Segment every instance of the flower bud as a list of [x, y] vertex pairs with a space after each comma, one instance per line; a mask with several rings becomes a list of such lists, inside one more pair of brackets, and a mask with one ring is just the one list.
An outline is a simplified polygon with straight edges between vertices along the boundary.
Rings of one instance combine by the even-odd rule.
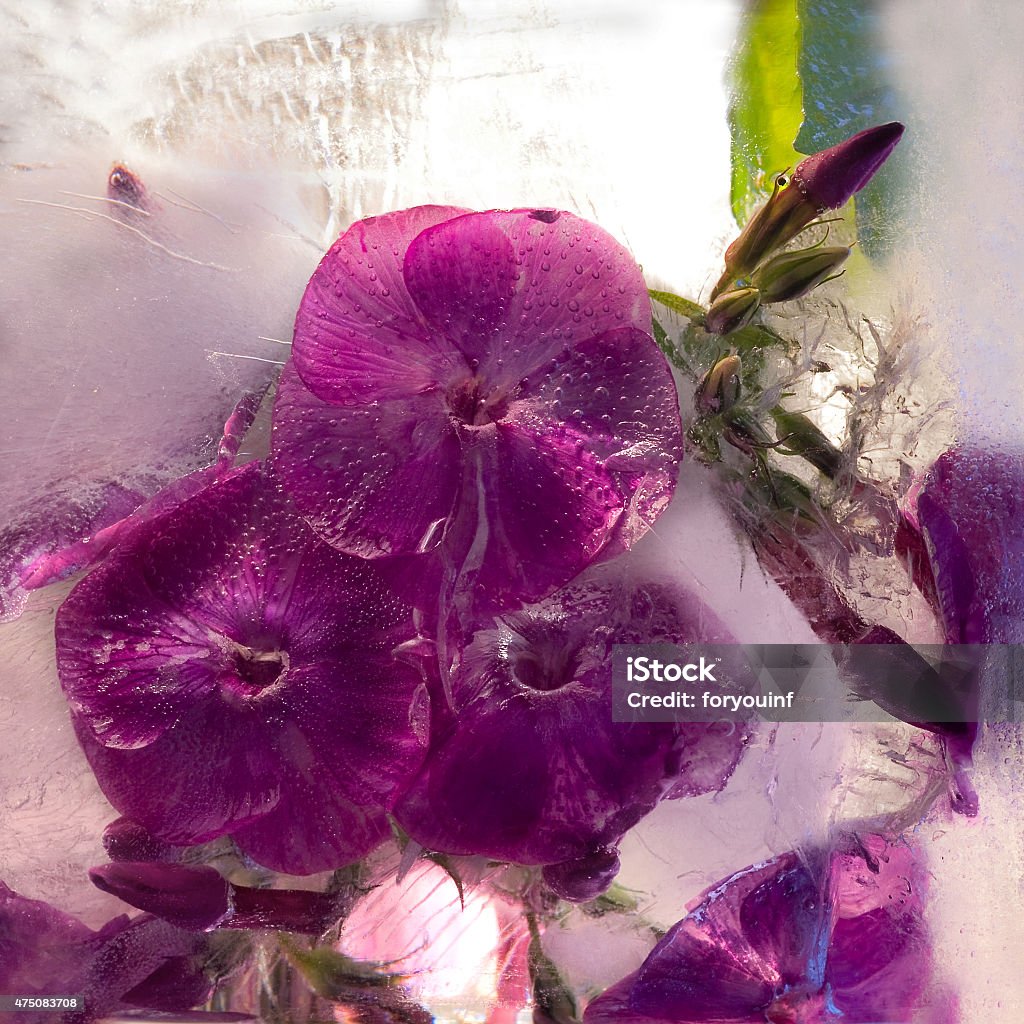
[[886, 160], [902, 137], [904, 126], [897, 121], [864, 130], [828, 149], [809, 156], [798, 165], [792, 176], [792, 182], [819, 211], [839, 208], [866, 185]]
[[754, 215], [727, 250], [725, 259], [726, 269], [712, 295], [716, 295], [732, 281], [750, 274], [767, 255], [792, 239], [816, 217], [826, 210], [839, 208], [864, 187], [886, 160], [902, 136], [905, 127], [897, 121], [865, 130], [831, 148], [809, 156], [798, 165], [788, 180], [784, 174], [777, 177], [771, 198]]
[[746, 325], [758, 310], [761, 300], [758, 289], [747, 287], [726, 292], [718, 296], [712, 303], [705, 317], [705, 327], [712, 334], [725, 335]]
[[830, 246], [805, 249], [781, 254], [760, 265], [752, 276], [752, 282], [761, 292], [763, 303], [788, 301], [805, 295], [834, 274], [850, 255], [851, 249], [845, 246]]
[[718, 360], [701, 381], [695, 397], [695, 405], [698, 412], [707, 415], [713, 415], [725, 412], [732, 408], [739, 399], [741, 387], [740, 381], [741, 361], [737, 355], [729, 355]]
[[779, 438], [791, 452], [803, 458], [831, 480], [837, 477], [841, 468], [843, 458], [842, 453], [810, 419], [802, 414], [789, 412], [776, 406], [771, 412], [777, 427]]

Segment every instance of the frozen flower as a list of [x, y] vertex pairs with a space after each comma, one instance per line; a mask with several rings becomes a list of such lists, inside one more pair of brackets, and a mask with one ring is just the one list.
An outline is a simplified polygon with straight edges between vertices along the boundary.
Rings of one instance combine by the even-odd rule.
[[57, 614], [57, 665], [79, 739], [107, 798], [121, 812], [163, 842], [192, 845], [229, 833], [244, 852], [267, 867], [301, 874], [326, 869], [360, 858], [388, 833], [384, 808], [395, 786], [416, 769], [423, 753], [408, 721], [420, 675], [391, 656], [392, 649], [414, 637], [408, 609], [388, 592], [370, 566], [323, 544], [291, 509], [274, 479], [253, 462], [169, 510], [137, 525], [99, 568], [77, 585]]
[[213, 928], [281, 930], [319, 935], [335, 924], [348, 910], [352, 900], [348, 892], [328, 893], [297, 889], [258, 888], [231, 883], [212, 867], [196, 865], [120, 862], [91, 868], [88, 874], [94, 885], [129, 904], [185, 929], [208, 930]]
[[122, 914], [96, 932], [45, 902], [24, 898], [0, 882], [0, 993], [30, 996], [82, 995], [84, 1002], [83, 1010], [21, 1012], [16, 1015], [21, 1024], [82, 1024], [117, 1012], [142, 1008], [159, 1011], [185, 1011], [208, 1000], [214, 986], [203, 970], [210, 953], [209, 939], [180, 929], [146, 914], [131, 920]]
[[543, 597], [594, 561], [622, 551], [662, 513], [673, 493], [680, 453], [680, 425], [676, 392], [668, 365], [650, 335], [651, 309], [641, 272], [625, 249], [599, 228], [570, 214], [543, 209], [470, 213], [449, 207], [421, 207], [357, 222], [337, 241], [313, 275], [298, 311], [291, 364], [283, 371], [274, 412], [273, 459], [299, 509], [321, 536], [339, 550], [370, 558], [440, 551], [481, 605], [506, 605]]
[[736, 873], [705, 892], [687, 916], [671, 928], [639, 968], [587, 1007], [585, 1024], [752, 1024], [757, 1020], [779, 1024], [876, 1024], [881, 1021], [904, 1024], [916, 1019], [929, 983], [931, 947], [923, 919], [922, 871], [909, 848], [889, 844], [878, 836], [851, 837], [830, 853], [812, 851], [807, 857], [792, 852]]
[[745, 748], [746, 732], [732, 723], [625, 723], [610, 719], [613, 644], [731, 640], [712, 614], [693, 596], [665, 585], [610, 578], [602, 567], [541, 603], [504, 616], [478, 631], [462, 650], [450, 676], [451, 712], [443, 695], [435, 700], [431, 748], [422, 770], [397, 803], [394, 816], [411, 837], [429, 849], [454, 854], [478, 854], [523, 864], [552, 865], [544, 877], [560, 896], [571, 899], [590, 899], [610, 883], [617, 867], [616, 845], [623, 835], [664, 796], [686, 796], [716, 791], [725, 784]]
[[783, 174], [777, 178], [771, 197], [754, 215], [727, 250], [725, 258], [726, 270], [716, 288], [714, 295], [725, 289], [729, 282], [749, 276], [766, 256], [792, 239], [815, 218], [827, 210], [839, 208], [866, 185], [890, 155], [902, 136], [905, 127], [897, 121], [864, 130], [830, 148], [810, 156], [801, 161], [788, 179]]

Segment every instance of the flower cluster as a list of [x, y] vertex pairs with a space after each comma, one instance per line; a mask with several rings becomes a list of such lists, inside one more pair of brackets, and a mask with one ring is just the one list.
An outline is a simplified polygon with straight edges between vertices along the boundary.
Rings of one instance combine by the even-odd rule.
[[[15, 610], [25, 591], [92, 565], [56, 614], [57, 667], [76, 733], [103, 792], [121, 815], [104, 837], [112, 862], [89, 873], [96, 886], [147, 913], [92, 933], [47, 907], [0, 890], [0, 945], [12, 934], [29, 952], [0, 960], [0, 985], [21, 985], [51, 959], [84, 992], [105, 991], [89, 1015], [137, 1006], [178, 1011], [209, 998], [219, 938], [241, 932], [286, 932], [275, 953], [322, 997], [374, 1019], [428, 1019], [384, 965], [364, 966], [316, 938], [332, 935], [370, 885], [360, 873], [394, 837], [400, 878], [421, 854], [453, 880], [465, 908], [464, 876], [512, 864], [499, 903], [523, 907], [504, 945], [524, 946], [539, 1019], [576, 1020], [574, 1003], [542, 947], [539, 921], [560, 899], [598, 907], [617, 874], [622, 837], [661, 801], [718, 793], [729, 781], [753, 734], [740, 723], [611, 721], [612, 647], [623, 644], [736, 642], [696, 594], [627, 555], [673, 501], [684, 444], [676, 381], [639, 267], [600, 227], [550, 208], [480, 212], [426, 205], [354, 223], [321, 260], [298, 307], [292, 353], [273, 395], [269, 448], [249, 463], [238, 452], [263, 396], [246, 396], [226, 427], [216, 462], [150, 497], [129, 493], [41, 544], [35, 528], [24, 530], [4, 563], [0, 612]], [[718, 883], [663, 937], [641, 968], [589, 1004], [587, 1022], [908, 1021], [921, 1005], [930, 963], [919, 861], [895, 835], [867, 835], [752, 866]], [[840, 532], [804, 481], [769, 468], [768, 451], [799, 457], [831, 483], [845, 473], [843, 454], [805, 414], [748, 403], [748, 358], [716, 349], [700, 366], [689, 442], [704, 463], [720, 462], [715, 430], [750, 462], [729, 477], [754, 552], [827, 641], [903, 644], [898, 636], [861, 618], [815, 555], [814, 544]], [[957, 449], [940, 459], [899, 528], [951, 642], [1017, 640], [1021, 618], [1020, 464]], [[799, 164], [727, 250], [725, 272], [707, 311], [674, 297], [709, 336], [741, 331], [762, 304], [801, 296], [831, 276], [850, 253], [846, 246], [780, 251], [824, 210], [837, 208], [868, 181], [900, 139], [901, 124], [874, 128]], [[974, 731], [918, 723], [943, 735], [964, 793]], [[996, 504], [980, 521], [969, 513], [979, 477]], [[331, 871], [330, 883], [308, 889], [274, 878]], [[896, 517], [895, 503], [858, 478], [860, 492]], [[771, 414], [775, 440], [757, 417]]]

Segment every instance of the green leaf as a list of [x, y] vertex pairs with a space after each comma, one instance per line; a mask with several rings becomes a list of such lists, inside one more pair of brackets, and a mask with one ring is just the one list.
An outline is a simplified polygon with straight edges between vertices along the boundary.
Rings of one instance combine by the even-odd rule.
[[649, 289], [649, 295], [652, 300], [656, 301], [677, 313], [692, 320], [696, 319], [702, 321], [706, 311], [702, 306], [697, 303], [671, 293]]
[[794, 165], [798, 159], [792, 143], [801, 127], [803, 96], [798, 71], [801, 32], [796, 0], [755, 0], [748, 7], [741, 24], [739, 41], [730, 71], [731, 99], [728, 116], [732, 142], [731, 206], [737, 223], [743, 225], [764, 197], [766, 180]]
[[[905, 120], [906, 111], [886, 70], [891, 64], [884, 47], [880, 30], [880, 6], [876, 0], [797, 0], [802, 39], [799, 57], [799, 73], [804, 95], [804, 120], [795, 144], [800, 153], [809, 154], [829, 147], [870, 126], [894, 120]], [[858, 239], [867, 255], [875, 258], [885, 252], [891, 235], [892, 214], [908, 179], [909, 151], [905, 140], [893, 153], [884, 166], [855, 198]]]

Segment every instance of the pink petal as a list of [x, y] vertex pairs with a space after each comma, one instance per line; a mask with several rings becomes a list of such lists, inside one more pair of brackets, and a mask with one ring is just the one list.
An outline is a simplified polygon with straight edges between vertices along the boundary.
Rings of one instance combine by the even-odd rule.
[[631, 326], [648, 333], [651, 328], [650, 300], [639, 268], [627, 250], [604, 230], [567, 212], [515, 210], [467, 214], [424, 231], [410, 246], [405, 261], [405, 276], [410, 292], [431, 327], [448, 338], [468, 359], [479, 361], [479, 371], [489, 382], [510, 387], [566, 347], [613, 329]]
[[291, 363], [283, 370], [274, 411], [273, 461], [295, 503], [320, 536], [337, 549], [364, 557], [409, 553], [436, 543], [441, 537], [435, 526], [450, 517], [457, 493], [459, 445], [441, 398], [431, 393], [361, 409], [326, 404], [304, 387]]
[[296, 318], [293, 353], [296, 369], [308, 388], [325, 401], [352, 405], [416, 395], [436, 383], [451, 359], [450, 346], [427, 329], [406, 288], [401, 271], [409, 243], [425, 229], [465, 213], [457, 207], [423, 206], [357, 222], [331, 247], [309, 282]]

